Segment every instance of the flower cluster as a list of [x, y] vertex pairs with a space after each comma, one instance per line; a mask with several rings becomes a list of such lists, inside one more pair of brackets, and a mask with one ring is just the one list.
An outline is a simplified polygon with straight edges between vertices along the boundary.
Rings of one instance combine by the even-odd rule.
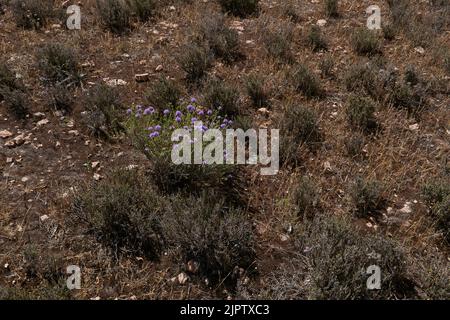
[[[195, 130], [201, 130], [204, 132], [209, 129], [225, 129], [230, 127], [233, 123], [231, 120], [221, 117], [217, 112], [200, 105], [194, 97], [190, 101], [175, 109], [168, 109], [158, 110], [151, 106], [145, 107], [141, 105], [137, 105], [127, 110], [128, 121], [127, 126], [133, 137], [142, 144], [143, 140], [146, 152], [159, 155], [168, 153], [173, 148], [173, 143], [171, 139], [173, 131], [177, 129], [185, 129], [192, 133]], [[202, 126], [195, 126], [196, 122], [201, 122]]]

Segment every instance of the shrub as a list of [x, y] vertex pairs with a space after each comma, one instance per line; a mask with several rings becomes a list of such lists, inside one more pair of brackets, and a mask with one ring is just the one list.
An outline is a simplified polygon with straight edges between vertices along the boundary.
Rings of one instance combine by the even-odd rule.
[[[383, 86], [380, 82], [377, 73], [376, 69], [372, 65], [368, 64], [357, 64], [349, 68], [344, 77], [344, 83], [347, 89], [347, 90], [358, 93], [362, 91], [376, 100], [382, 100], [385, 94]], [[395, 77], [394, 79], [386, 79], [386, 82], [396, 81]]]
[[212, 78], [207, 81], [206, 86], [204, 90], [204, 96], [205, 104], [209, 107], [219, 111], [219, 113], [225, 116], [234, 116], [239, 114], [239, 94], [237, 90], [233, 87], [227, 84], [223, 81], [216, 78]]
[[125, 1], [121, 0], [96, 0], [98, 14], [99, 14], [103, 24], [112, 32], [116, 34], [121, 34], [129, 30], [130, 26], [130, 19], [131, 13], [129, 8]]
[[[286, 299], [305, 299], [336, 300], [415, 298], [414, 284], [406, 270], [406, 258], [402, 249], [394, 242], [377, 236], [365, 234], [361, 231], [356, 229], [346, 219], [332, 216], [321, 216], [305, 226], [305, 231], [297, 241], [298, 250], [303, 253], [293, 257], [289, 265], [283, 264], [270, 276], [267, 294], [269, 298]], [[377, 265], [382, 271], [381, 290], [370, 290], [366, 287], [369, 276], [366, 271], [370, 265]]]
[[72, 92], [65, 87], [63, 86], [55, 86], [51, 91], [50, 93], [52, 106], [53, 106], [55, 110], [62, 111], [66, 113], [71, 113], [74, 102], [74, 98]]
[[293, 26], [291, 22], [285, 22], [278, 20], [266, 16], [261, 19], [261, 30], [262, 40], [266, 53], [270, 56], [281, 60], [285, 62], [292, 62], [293, 60], [291, 49], [293, 38]]
[[265, 79], [259, 74], [250, 74], [246, 79], [245, 84], [246, 90], [252, 102], [255, 107], [260, 108], [264, 106], [269, 106], [270, 104], [268, 91], [265, 86]]
[[357, 133], [353, 134], [350, 138], [345, 141], [345, 148], [348, 155], [355, 158], [361, 156], [366, 142], [364, 135]]
[[54, 0], [12, 0], [11, 6], [15, 21], [18, 27], [29, 29], [40, 29], [46, 25], [48, 21], [53, 15]]
[[426, 202], [431, 208], [430, 212], [431, 212], [432, 217], [436, 219], [436, 225], [438, 230], [442, 231], [446, 240], [450, 243], [450, 185], [448, 181], [444, 180], [427, 184], [423, 189], [422, 193]]
[[80, 83], [82, 76], [79, 69], [78, 61], [73, 50], [69, 47], [58, 43], [51, 43], [42, 47], [37, 53], [38, 65], [45, 77], [47, 81], [61, 85], [69, 86]]
[[335, 18], [339, 16], [338, 4], [338, 0], [324, 0], [324, 3], [325, 13], [327, 17], [333, 17]]
[[305, 107], [293, 104], [289, 104], [286, 109], [278, 126], [280, 129], [280, 159], [281, 163], [297, 165], [297, 151], [300, 145], [305, 144], [313, 150], [322, 140], [322, 135], [319, 128], [317, 116], [315, 112]]
[[333, 71], [335, 64], [335, 62], [333, 58], [330, 54], [327, 54], [320, 60], [319, 64], [319, 68], [323, 77], [329, 77], [329, 78], [333, 77]]
[[396, 31], [395, 27], [391, 24], [385, 24], [383, 28], [383, 35], [386, 40], [390, 41], [394, 40], [396, 35]]
[[323, 96], [323, 92], [320, 86], [319, 80], [317, 78], [306, 66], [300, 64], [292, 68], [290, 75], [291, 81], [296, 91], [300, 92], [308, 98]]
[[115, 251], [124, 250], [137, 255], [142, 255], [152, 260], [157, 260], [164, 246], [164, 236], [161, 224], [161, 216], [164, 212], [160, 203], [161, 201], [146, 179], [141, 176], [135, 171], [127, 171], [122, 170], [114, 172], [105, 180], [80, 192], [74, 200], [72, 210], [74, 217], [87, 224], [94, 235], [104, 244]]
[[222, 58], [225, 62], [230, 63], [240, 56], [239, 43], [239, 39], [237, 31], [229, 28], [225, 23], [223, 15], [207, 13], [205, 18], [203, 19], [200, 27], [201, 39], [207, 42], [216, 57]]
[[224, 210], [225, 203], [219, 194], [204, 193], [200, 197], [174, 198], [162, 224], [169, 243], [181, 255], [181, 261], [185, 263], [191, 260], [197, 262], [199, 266], [198, 275], [207, 277], [210, 283], [217, 283], [224, 281], [228, 284], [235, 285], [236, 279], [235, 268], [249, 268], [255, 260], [254, 240], [252, 234], [253, 228], [245, 213], [237, 209]]
[[375, 104], [373, 100], [367, 97], [363, 97], [355, 95], [351, 95], [349, 99], [346, 111], [349, 124], [355, 128], [360, 129], [368, 133], [372, 132], [378, 128], [378, 125], [374, 115], [375, 109]]
[[161, 108], [170, 107], [176, 107], [181, 99], [181, 89], [177, 86], [175, 82], [171, 80], [164, 77], [162, 77], [152, 85], [146, 94], [146, 99], [149, 103]]
[[0, 61], [0, 100], [3, 100], [4, 98], [2, 94], [2, 91], [16, 90], [20, 90], [23, 91], [24, 87], [22, 83], [17, 79], [15, 74], [4, 61]]
[[292, 22], [297, 23], [301, 21], [301, 16], [297, 1], [293, 0], [286, 0], [281, 3], [282, 9], [282, 14], [290, 19]]
[[[231, 126], [232, 122], [226, 119], [219, 119], [217, 111], [207, 110], [195, 102], [193, 102], [187, 106], [181, 106], [173, 109], [159, 110], [149, 107], [144, 109], [140, 106], [130, 109], [127, 124], [128, 132], [136, 148], [145, 154], [150, 162], [150, 168], [149, 173], [156, 186], [165, 194], [181, 193], [186, 194], [198, 194], [207, 189], [221, 193], [228, 205], [244, 205], [246, 193], [243, 182], [239, 174], [240, 172], [236, 166], [219, 163], [207, 164], [203, 162], [199, 164], [194, 163], [194, 148], [187, 154], [185, 149], [176, 149], [181, 141], [172, 141], [172, 133], [177, 129], [190, 130], [187, 137], [178, 137], [185, 139], [192, 143], [195, 138], [194, 133], [198, 130], [204, 130], [211, 128], [223, 130]], [[172, 160], [172, 151], [179, 155], [182, 153], [184, 157], [188, 157], [189, 163], [175, 164]], [[192, 127], [198, 120], [204, 124], [202, 128], [197, 127], [192, 131]]]
[[120, 133], [124, 129], [119, 120], [119, 113], [123, 106], [117, 89], [108, 86], [104, 84], [100, 84], [90, 89], [86, 98], [86, 102], [88, 113], [87, 125], [93, 134], [106, 138], [111, 138], [111, 134], [115, 134]]
[[183, 52], [178, 58], [178, 61], [181, 67], [186, 73], [186, 78], [189, 82], [194, 83], [198, 83], [204, 76], [211, 65], [211, 58], [209, 50], [204, 47], [197, 44], [189, 44], [184, 47]]
[[412, 88], [407, 84], [396, 84], [391, 88], [389, 88], [388, 97], [389, 102], [397, 108], [406, 109], [409, 113], [413, 114], [419, 112], [421, 107], [425, 104], [425, 97], [423, 92], [418, 88]]
[[397, 28], [404, 29], [408, 27], [409, 26], [412, 14], [412, 9], [410, 6], [410, 2], [407, 0], [388, 0], [388, 3], [390, 8], [393, 25]]
[[11, 113], [13, 114], [15, 118], [20, 119], [25, 119], [28, 114], [30, 101], [27, 94], [21, 90], [11, 89], [4, 87], [1, 89], [0, 87], [0, 96], [2, 96], [4, 100], [6, 105]]
[[405, 83], [413, 86], [419, 83], [420, 81], [419, 74], [418, 76], [416, 69], [412, 66], [410, 65], [406, 68], [404, 76]]
[[149, 20], [154, 14], [157, 4], [156, 0], [133, 0], [132, 5], [133, 3], [133, 9], [140, 21], [145, 22]]
[[380, 52], [380, 48], [378, 38], [376, 33], [366, 28], [358, 28], [352, 36], [351, 42], [354, 49], [358, 54], [362, 55], [371, 56], [376, 54]]
[[378, 181], [366, 180], [358, 178], [353, 186], [351, 195], [355, 206], [354, 212], [356, 216], [360, 218], [377, 217], [381, 216], [381, 210], [385, 207], [386, 201], [383, 196], [380, 183]]
[[311, 47], [313, 51], [327, 50], [328, 46], [327, 41], [323, 38], [322, 33], [320, 27], [313, 25], [310, 29], [308, 34], [307, 36], [307, 40], [308, 46], [310, 46]]
[[259, 9], [259, 4], [260, 0], [219, 0], [219, 2], [222, 8], [225, 12], [229, 12], [235, 16], [244, 17], [258, 13]]
[[293, 202], [296, 210], [297, 216], [303, 219], [309, 219], [313, 218], [320, 199], [317, 187], [315, 185], [309, 177], [303, 176], [299, 180], [294, 189], [292, 193], [293, 198]]
[[447, 53], [444, 57], [444, 64], [443, 62], [444, 70], [448, 73], [446, 74], [450, 75], [450, 53]]

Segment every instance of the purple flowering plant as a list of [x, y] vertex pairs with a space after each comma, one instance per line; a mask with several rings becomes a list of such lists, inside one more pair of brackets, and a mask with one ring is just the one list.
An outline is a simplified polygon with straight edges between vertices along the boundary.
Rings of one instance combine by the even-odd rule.
[[[126, 126], [135, 146], [140, 150], [142, 150], [149, 160], [162, 159], [170, 160], [172, 150], [178, 142], [172, 142], [172, 133], [177, 129], [188, 129], [192, 134], [192, 140], [194, 130], [220, 129], [225, 130], [230, 124], [227, 120], [220, 117], [217, 112], [204, 107], [198, 104], [196, 99], [192, 98], [189, 102], [174, 109], [163, 109], [159, 110], [151, 106], [134, 105], [126, 111], [127, 117]], [[200, 128], [194, 128], [194, 122], [201, 121], [204, 125]]]

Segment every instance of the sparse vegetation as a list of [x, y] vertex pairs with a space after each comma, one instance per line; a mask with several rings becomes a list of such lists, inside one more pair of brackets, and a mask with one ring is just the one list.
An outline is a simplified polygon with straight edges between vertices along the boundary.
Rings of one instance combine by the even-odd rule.
[[121, 99], [117, 90], [104, 84], [100, 84], [92, 88], [87, 94], [86, 101], [88, 111], [87, 118], [87, 124], [91, 132], [95, 135], [109, 139], [113, 135], [123, 131], [124, 129], [119, 120], [119, 114], [123, 107], [122, 104]]
[[[411, 298], [415, 297], [414, 284], [406, 269], [406, 259], [402, 249], [391, 240], [372, 235], [366, 234], [352, 226], [350, 221], [344, 218], [322, 215], [306, 225], [304, 233], [298, 240], [298, 254], [290, 264], [286, 263], [281, 266], [272, 274], [266, 294], [270, 299], [323, 299], [327, 300], [356, 299], [368, 299]], [[378, 265], [383, 271], [381, 290], [367, 290], [367, 276], [366, 271], [370, 265]]]
[[427, 184], [423, 189], [423, 195], [427, 203], [431, 208], [430, 212], [432, 216], [435, 220], [437, 229], [443, 233], [445, 239], [450, 243], [450, 184], [448, 180], [443, 179], [443, 180]]
[[[98, 13], [101, 19], [103, 24], [113, 33], [118, 34], [122, 34], [129, 31], [130, 27], [131, 11], [128, 5], [125, 1], [121, 0], [96, 0], [97, 8]], [[148, 7], [143, 7], [137, 11], [141, 13], [139, 14], [147, 15]], [[144, 5], [144, 2], [140, 1], [138, 2]]]
[[246, 84], [245, 82], [247, 92], [252, 102], [255, 107], [260, 108], [264, 106], [269, 106], [270, 104], [268, 91], [265, 86], [265, 79], [259, 74], [250, 74], [246, 79]]
[[185, 72], [187, 81], [194, 84], [199, 82], [203, 77], [211, 66], [211, 62], [212, 58], [210, 54], [209, 50], [204, 47], [197, 44], [190, 44], [185, 46], [183, 53], [179, 56], [178, 61], [181, 67]]
[[363, 97], [354, 95], [351, 95], [348, 101], [347, 110], [347, 118], [350, 125], [357, 129], [359, 129], [369, 133], [377, 129], [378, 125], [374, 115], [375, 109], [375, 102], [371, 99], [367, 97]]
[[381, 186], [378, 181], [370, 180], [366, 180], [359, 177], [352, 188], [352, 197], [355, 208], [354, 212], [356, 216], [360, 218], [377, 217], [381, 214], [380, 210], [383, 209], [386, 203], [386, 199], [383, 196]]
[[380, 53], [380, 46], [377, 34], [374, 32], [365, 28], [359, 28], [353, 33], [351, 41], [353, 48], [357, 53], [361, 55], [372, 56], [376, 54]]
[[326, 50], [328, 49], [327, 41], [324, 38], [320, 29], [321, 28], [315, 25], [311, 27], [307, 36], [307, 42], [310, 47], [315, 51]]
[[134, 11], [138, 17], [140, 21], [145, 22], [146, 22], [154, 15], [157, 4], [156, 0], [133, 0], [132, 2]]
[[305, 66], [300, 64], [293, 67], [290, 73], [291, 82], [294, 87], [296, 91], [300, 92], [308, 98], [319, 97], [323, 96], [323, 91], [321, 87], [320, 88], [320, 83], [316, 76]]
[[236, 116], [239, 112], [239, 94], [237, 90], [233, 87], [224, 82], [216, 78], [212, 78], [207, 81], [206, 86], [204, 92], [205, 98], [205, 104], [209, 107], [219, 110], [220, 113], [225, 116]]
[[53, 16], [54, 0], [12, 0], [11, 5], [15, 20], [17, 26], [22, 28], [29, 29], [35, 29], [37, 30], [43, 28]]
[[38, 65], [47, 81], [54, 84], [69, 86], [79, 84], [82, 76], [79, 67], [75, 52], [70, 47], [57, 43], [51, 43], [41, 47], [37, 54]]
[[177, 84], [173, 81], [164, 77], [162, 77], [153, 84], [147, 92], [146, 97], [147, 101], [151, 104], [162, 109], [167, 107], [172, 108], [177, 106], [181, 98], [181, 90]]
[[200, 29], [201, 37], [203, 41], [206, 41], [216, 57], [223, 59], [225, 62], [230, 63], [235, 60], [240, 56], [238, 32], [226, 26], [224, 17], [221, 15], [211, 13], [207, 13], [201, 24]]
[[262, 40], [266, 53], [270, 56], [280, 60], [284, 62], [291, 62], [293, 59], [291, 48], [292, 43], [293, 39], [293, 27], [292, 23], [288, 22], [278, 21], [266, 16], [260, 17], [261, 23], [260, 27], [262, 36]]
[[327, 16], [328, 17], [334, 18], [339, 17], [339, 11], [338, 4], [338, 0], [324, 0], [324, 3], [325, 13]]
[[258, 13], [259, 9], [259, 4], [260, 0], [219, 0], [219, 2], [223, 10], [237, 16], [244, 17]]

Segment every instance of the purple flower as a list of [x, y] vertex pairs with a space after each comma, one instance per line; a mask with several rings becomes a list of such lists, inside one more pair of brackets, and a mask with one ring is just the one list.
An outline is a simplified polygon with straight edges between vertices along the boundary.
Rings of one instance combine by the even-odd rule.
[[182, 118], [177, 116], [175, 119], [176, 122], [180, 123], [182, 119], [180, 119]]
[[197, 113], [198, 115], [203, 116], [204, 115], [204, 111], [202, 110], [198, 110]]
[[207, 131], [208, 129], [209, 128], [205, 125], [203, 125], [202, 128], [203, 132]]
[[190, 105], [187, 106], [187, 110], [190, 112], [194, 112], [195, 111], [195, 107], [194, 106], [190, 104]]
[[157, 125], [154, 127], [155, 131], [160, 131], [161, 130], [161, 126], [159, 125]]
[[163, 111], [163, 114], [167, 116], [168, 115], [170, 114], [170, 110], [166, 109]]
[[193, 123], [195, 123], [198, 119], [194, 117], [191, 119], [192, 124]]
[[141, 110], [142, 109], [142, 105], [138, 105], [136, 106], [138, 110]]
[[127, 109], [126, 113], [128, 114], [126, 115], [131, 115], [132, 113], [132, 109]]
[[148, 127], [147, 129], [148, 131], [152, 131], [155, 129], [152, 127]]
[[148, 136], [151, 138], [154, 138], [159, 136], [160, 135], [159, 132], [156, 131], [152, 133]]
[[176, 110], [175, 116], [177, 117], [181, 117], [182, 116], [182, 112], [178, 110], [177, 112]]
[[198, 100], [194, 97], [191, 98], [191, 103], [196, 103], [197, 101]]
[[226, 124], [221, 124], [220, 127], [222, 129], [224, 129], [226, 126]]
[[213, 111], [212, 110], [208, 110], [207, 113], [207, 115], [212, 115], [213, 113]]

